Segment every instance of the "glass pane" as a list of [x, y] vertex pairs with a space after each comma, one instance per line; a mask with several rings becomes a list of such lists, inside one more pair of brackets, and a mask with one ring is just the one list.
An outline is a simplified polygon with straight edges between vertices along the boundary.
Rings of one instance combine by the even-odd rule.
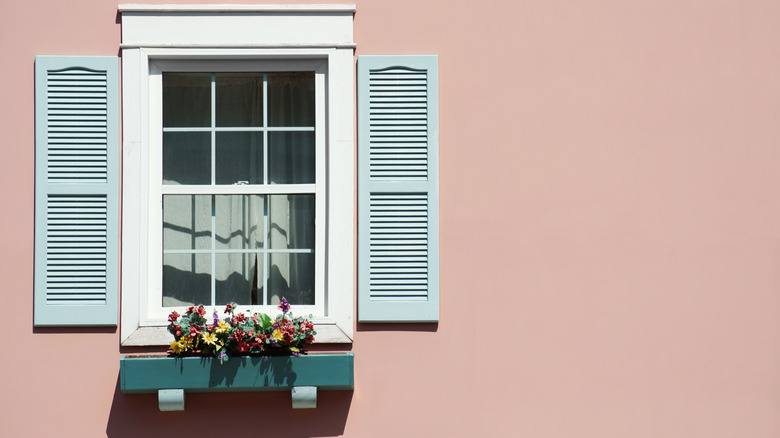
[[314, 195], [303, 194], [305, 195], [269, 195], [269, 240], [271, 249], [313, 249], [315, 232], [315, 199]]
[[211, 305], [211, 254], [165, 254], [163, 270], [163, 306]]
[[202, 249], [211, 249], [211, 195], [163, 195], [163, 241], [165, 250]]
[[204, 127], [211, 126], [211, 75], [207, 73], [163, 73], [163, 127]]
[[216, 137], [216, 176], [216, 184], [263, 184], [263, 136], [261, 132], [217, 132]]
[[263, 75], [254, 73], [216, 74], [215, 79], [215, 88], [216, 126], [223, 127], [236, 127], [263, 126]]
[[268, 121], [270, 127], [297, 126], [315, 127], [315, 84], [313, 72], [292, 72], [290, 73], [276, 73], [268, 74]]
[[[222, 305], [232, 302], [242, 305], [263, 304], [258, 302], [258, 297], [262, 297], [263, 275], [263, 254], [228, 253], [230, 254], [216, 254], [216, 288], [216, 305]], [[257, 272], [261, 272], [258, 278]]]
[[305, 254], [293, 253], [270, 253], [270, 269], [268, 283], [269, 291], [267, 299], [269, 304], [277, 304], [283, 296], [292, 304], [314, 304], [314, 253]]
[[264, 195], [216, 195], [215, 203], [216, 248], [221, 250], [228, 249], [257, 249], [263, 247], [263, 229]]
[[269, 182], [279, 184], [299, 184], [315, 182], [315, 137], [314, 132], [269, 132], [268, 136], [269, 140]]
[[210, 133], [206, 132], [164, 132], [163, 137], [163, 184], [211, 184], [211, 156]]

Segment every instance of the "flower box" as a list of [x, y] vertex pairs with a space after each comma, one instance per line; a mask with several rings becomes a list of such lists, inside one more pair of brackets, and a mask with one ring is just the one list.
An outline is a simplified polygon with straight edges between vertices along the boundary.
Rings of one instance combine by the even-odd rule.
[[182, 389], [188, 392], [267, 391], [279, 391], [290, 390], [294, 387], [315, 387], [319, 390], [349, 390], [354, 388], [354, 355], [350, 353], [317, 353], [299, 356], [250, 356], [234, 357], [223, 363], [212, 357], [173, 357], [157, 355], [130, 355], [120, 358], [120, 388], [123, 393], [154, 393], [161, 389]]
[[222, 363], [216, 357], [176, 357], [157, 355], [130, 355], [120, 358], [120, 390], [124, 393], [157, 393], [160, 411], [183, 411], [185, 392], [275, 391], [291, 391], [293, 408], [316, 408], [317, 390], [351, 390], [354, 386], [354, 357], [352, 353], [322, 353], [296, 356], [239, 356]]

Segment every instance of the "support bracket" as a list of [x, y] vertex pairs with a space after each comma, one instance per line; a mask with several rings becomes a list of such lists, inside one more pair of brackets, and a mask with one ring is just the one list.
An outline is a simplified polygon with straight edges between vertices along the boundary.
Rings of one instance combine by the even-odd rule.
[[185, 395], [184, 389], [158, 389], [158, 405], [160, 411], [185, 411]]
[[[160, 389], [158, 392], [158, 405], [160, 411], [185, 411], [185, 391], [182, 389]], [[292, 409], [312, 409], [317, 407], [317, 386], [302, 386], [300, 387], [293, 387], [291, 391]]]
[[291, 393], [292, 399], [292, 409], [311, 409], [317, 407], [317, 386], [300, 386], [298, 387], [292, 387]]

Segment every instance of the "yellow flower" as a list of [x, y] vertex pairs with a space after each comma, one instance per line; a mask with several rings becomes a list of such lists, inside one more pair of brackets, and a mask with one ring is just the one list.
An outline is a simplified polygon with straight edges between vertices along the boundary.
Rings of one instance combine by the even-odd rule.
[[182, 337], [179, 342], [181, 346], [185, 351], [193, 346], [193, 338], [187, 337]]
[[276, 329], [277, 330], [274, 330], [272, 334], [272, 338], [277, 341], [282, 340], [283, 338], [282, 332], [280, 330]]
[[218, 333], [227, 333], [230, 327], [229, 324], [228, 324], [223, 321], [219, 321], [217, 327], [215, 328], [215, 332]]
[[184, 351], [184, 347], [177, 341], [172, 341], [170, 347], [172, 353], [177, 354], [182, 353], [180, 352]]
[[216, 335], [213, 333], [203, 333], [202, 336], [204, 342], [209, 345], [214, 345], [216, 342]]

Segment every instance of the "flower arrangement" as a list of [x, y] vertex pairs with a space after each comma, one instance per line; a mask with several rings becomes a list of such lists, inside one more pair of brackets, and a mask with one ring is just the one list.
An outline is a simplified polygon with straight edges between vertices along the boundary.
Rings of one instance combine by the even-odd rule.
[[304, 317], [294, 317], [290, 311], [290, 305], [284, 297], [278, 307], [283, 312], [274, 319], [263, 313], [255, 313], [249, 316], [243, 313], [235, 313], [236, 303], [227, 304], [224, 313], [229, 315], [220, 321], [216, 309], [213, 313], [213, 321], [209, 325], [206, 315], [206, 311], [203, 305], [189, 307], [183, 316], [174, 311], [169, 315], [168, 330], [175, 338], [170, 347], [169, 354], [175, 356], [196, 355], [217, 357], [221, 363], [233, 356], [262, 355], [298, 355], [306, 353], [306, 349], [313, 341], [316, 334], [309, 319]]

